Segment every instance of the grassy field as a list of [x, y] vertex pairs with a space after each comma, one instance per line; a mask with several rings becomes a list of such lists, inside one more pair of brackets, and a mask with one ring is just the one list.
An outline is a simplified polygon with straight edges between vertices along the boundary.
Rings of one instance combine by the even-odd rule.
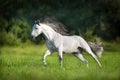
[[0, 80], [120, 80], [120, 50], [105, 51], [102, 57], [102, 58], [99, 59], [104, 67], [100, 68], [99, 67], [95, 61], [93, 60], [91, 56], [85, 53], [83, 54], [85, 58], [89, 61], [89, 68], [87, 68], [84, 64], [71, 54], [64, 54], [63, 65], [64, 67], [61, 69], [59, 65], [58, 57], [57, 53], [53, 54], [52, 56], [48, 56], [47, 59], [48, 65], [47, 67], [43, 65], [42, 60], [43, 53], [44, 53], [46, 49], [45, 45], [31, 45], [27, 46], [25, 45], [17, 47], [13, 47], [7, 46], [1, 47], [0, 54]]

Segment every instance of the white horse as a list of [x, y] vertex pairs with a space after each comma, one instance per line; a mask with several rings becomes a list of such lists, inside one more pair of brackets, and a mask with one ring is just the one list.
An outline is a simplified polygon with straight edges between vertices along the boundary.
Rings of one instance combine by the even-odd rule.
[[46, 66], [47, 65], [46, 58], [49, 55], [56, 51], [57, 51], [59, 56], [60, 66], [62, 67], [63, 52], [68, 53], [72, 53], [77, 57], [88, 66], [88, 62], [83, 56], [81, 52], [81, 49], [85, 51], [91, 55], [96, 61], [101, 68], [102, 66], [98, 59], [97, 58], [97, 57], [92, 51], [89, 45], [88, 44], [82, 37], [78, 36], [65, 36], [60, 34], [53, 29], [48, 25], [44, 23], [38, 22], [39, 23], [35, 23], [33, 27], [33, 29], [31, 35], [32, 39], [34, 39], [39, 35], [42, 33], [44, 34], [46, 40], [46, 44], [48, 49], [45, 53], [43, 57], [43, 62]]

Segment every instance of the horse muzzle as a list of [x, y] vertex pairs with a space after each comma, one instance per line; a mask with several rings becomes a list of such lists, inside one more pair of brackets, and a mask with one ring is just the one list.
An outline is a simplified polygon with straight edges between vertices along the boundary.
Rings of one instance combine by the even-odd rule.
[[31, 40], [35, 40], [35, 37], [31, 35], [30, 38]]

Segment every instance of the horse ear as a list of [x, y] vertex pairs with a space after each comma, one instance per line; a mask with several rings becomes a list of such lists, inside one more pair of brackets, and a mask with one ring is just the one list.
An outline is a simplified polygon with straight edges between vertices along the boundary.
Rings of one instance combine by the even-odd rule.
[[40, 25], [40, 20], [35, 20], [35, 24], [36, 24]]
[[37, 20], [35, 20], [34, 23], [37, 24]]

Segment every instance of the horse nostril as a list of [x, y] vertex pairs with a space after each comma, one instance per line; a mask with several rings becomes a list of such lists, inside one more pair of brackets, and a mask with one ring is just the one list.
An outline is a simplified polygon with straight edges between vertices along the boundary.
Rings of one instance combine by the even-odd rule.
[[31, 41], [33, 38], [32, 34], [30, 37]]

